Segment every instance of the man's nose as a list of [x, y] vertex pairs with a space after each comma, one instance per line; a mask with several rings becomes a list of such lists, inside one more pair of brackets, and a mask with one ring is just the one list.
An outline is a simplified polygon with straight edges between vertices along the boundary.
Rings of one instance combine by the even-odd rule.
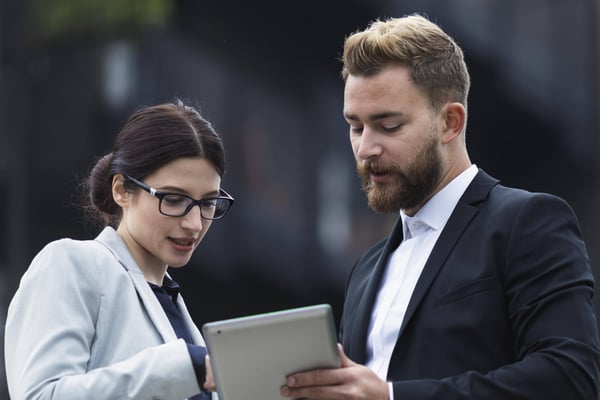
[[365, 127], [360, 137], [355, 140], [357, 140], [356, 153], [356, 157], [361, 160], [365, 160], [377, 157], [381, 155], [382, 151], [382, 147], [378, 139], [378, 135], [369, 128]]

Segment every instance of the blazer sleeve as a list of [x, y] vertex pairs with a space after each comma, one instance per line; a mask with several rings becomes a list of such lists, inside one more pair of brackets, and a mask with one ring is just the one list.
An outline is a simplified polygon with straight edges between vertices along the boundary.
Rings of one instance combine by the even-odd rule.
[[[65, 239], [49, 244], [33, 260], [10, 304], [5, 329], [5, 354], [6, 372], [11, 400], [35, 399], [39, 400], [54, 399], [66, 400], [153, 399], [166, 399], [181, 400], [200, 392], [186, 344], [181, 340], [150, 346], [131, 356], [109, 365], [94, 369], [87, 367], [91, 362], [91, 348], [96, 339], [98, 316], [105, 294], [103, 285], [110, 284], [103, 279], [107, 262], [117, 262], [106, 257], [108, 253], [96, 247], [82, 249], [83, 243]], [[115, 345], [126, 339], [115, 334]]]
[[394, 398], [417, 400], [434, 399], [443, 400], [490, 399], [583, 399], [599, 399], [600, 365], [600, 348], [597, 324], [592, 304], [594, 282], [586, 250], [575, 215], [566, 202], [552, 195], [536, 194], [522, 204], [512, 220], [507, 241], [492, 239], [489, 246], [500, 246], [504, 259], [498, 266], [504, 289], [505, 300], [514, 343], [515, 362], [487, 372], [469, 371], [442, 379], [419, 379], [393, 382]]

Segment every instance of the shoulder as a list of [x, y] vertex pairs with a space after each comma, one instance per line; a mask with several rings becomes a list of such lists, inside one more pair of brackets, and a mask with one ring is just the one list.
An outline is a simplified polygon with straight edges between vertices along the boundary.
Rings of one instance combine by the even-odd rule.
[[484, 171], [480, 169], [478, 173], [461, 198], [460, 202], [464, 204], [469, 204], [492, 213], [506, 213], [517, 212], [524, 208], [540, 206], [546, 207], [557, 208], [569, 212], [573, 212], [568, 203], [562, 198], [553, 194], [541, 192], [534, 192], [519, 188], [506, 186], [497, 179], [489, 175]]
[[[525, 258], [533, 254], [544, 254], [544, 258], [553, 253], [558, 260], [565, 255], [569, 255], [573, 257], [577, 254], [580, 260], [587, 260], [587, 253], [576, 213], [567, 201], [561, 197], [553, 194], [540, 192], [532, 192], [498, 185], [490, 194], [490, 199], [480, 208], [480, 224], [476, 224], [479, 230], [487, 232], [481, 236], [495, 235], [496, 238], [502, 237], [506, 238], [506, 250], [511, 253], [512, 258]], [[580, 265], [585, 266], [588, 261], [583, 261]]]
[[94, 240], [77, 240], [68, 238], [64, 238], [48, 243], [42, 249], [35, 257], [32, 264], [36, 264], [45, 261], [61, 261], [65, 262], [92, 261], [110, 255], [106, 248]]
[[22, 281], [53, 282], [63, 284], [70, 282], [88, 283], [93, 286], [104, 275], [105, 267], [115, 262], [115, 257], [103, 246], [95, 240], [76, 240], [68, 238], [63, 238], [49, 243], [42, 248], [32, 260], [23, 277]]
[[554, 194], [542, 192], [533, 192], [523, 189], [506, 186], [499, 184], [491, 189], [488, 196], [481, 206], [482, 208], [487, 209], [491, 212], [506, 215], [522, 215], [523, 212], [543, 215], [549, 213], [557, 213], [574, 214], [574, 211], [567, 201], [561, 197]]

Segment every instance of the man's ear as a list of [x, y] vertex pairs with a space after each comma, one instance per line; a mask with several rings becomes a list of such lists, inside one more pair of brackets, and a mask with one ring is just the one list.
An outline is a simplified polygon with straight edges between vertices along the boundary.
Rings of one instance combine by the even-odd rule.
[[124, 186], [124, 177], [120, 174], [114, 174], [112, 182], [112, 195], [115, 202], [117, 204], [121, 207], [126, 207], [130, 198], [129, 194]]
[[466, 111], [463, 105], [457, 102], [451, 102], [453, 103], [448, 103], [443, 107], [442, 112], [444, 128], [442, 138], [442, 143], [447, 144], [456, 139], [464, 130], [466, 122]]

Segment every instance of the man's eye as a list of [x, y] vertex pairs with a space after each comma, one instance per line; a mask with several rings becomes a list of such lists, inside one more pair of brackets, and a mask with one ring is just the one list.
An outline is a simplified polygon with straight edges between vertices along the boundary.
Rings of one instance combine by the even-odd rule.
[[361, 133], [363, 129], [364, 128], [360, 127], [350, 126], [350, 131], [353, 133]]
[[398, 130], [403, 126], [400, 124], [396, 124], [398, 125], [388, 126], [383, 126], [383, 130], [387, 132], [393, 132]]

